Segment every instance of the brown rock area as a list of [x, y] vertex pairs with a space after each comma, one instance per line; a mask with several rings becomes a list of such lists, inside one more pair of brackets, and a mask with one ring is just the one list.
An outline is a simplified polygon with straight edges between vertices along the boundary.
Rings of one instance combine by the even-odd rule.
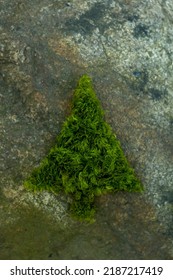
[[[0, 259], [173, 259], [173, 116], [172, 112], [173, 100], [173, 53], [172, 49], [173, 35], [173, 6], [172, 1], [124, 1], [102, 0], [40, 1], [36, 0], [20, 1], [1, 0], [0, 5], [0, 151], [1, 156], [0, 167]], [[144, 194], [120, 193], [98, 197], [97, 202], [97, 213], [95, 223], [89, 225], [75, 221], [68, 215], [68, 197], [46, 193], [34, 194], [23, 189], [23, 182], [46, 155], [54, 143], [63, 123], [70, 110], [70, 101], [78, 79], [85, 72], [92, 77], [95, 90], [105, 111], [105, 117], [120, 141], [127, 157], [145, 187]]]

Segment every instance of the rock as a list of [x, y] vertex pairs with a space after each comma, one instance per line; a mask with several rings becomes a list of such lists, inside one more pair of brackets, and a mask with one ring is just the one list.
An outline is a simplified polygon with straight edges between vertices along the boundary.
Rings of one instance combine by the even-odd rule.
[[[163, 258], [172, 258], [172, 250], [173, 212], [172, 203], [173, 157], [172, 132], [173, 80], [172, 76], [173, 64], [172, 44], [173, 40], [173, 5], [171, 1], [135, 1], [120, 0], [116, 1], [88, 0], [83, 2], [75, 0], [69, 1], [30, 1], [26, 2], [3, 0], [1, 4], [0, 84], [1, 137], [1, 197], [3, 217], [13, 222], [13, 231], [21, 214], [13, 209], [22, 207], [40, 210], [42, 214], [54, 217], [58, 225], [78, 227], [70, 218], [65, 219], [68, 205], [66, 198], [60, 199], [51, 197], [45, 193], [34, 196], [28, 193], [20, 187], [22, 183], [48, 152], [52, 146], [64, 120], [70, 111], [70, 101], [77, 82], [80, 76], [85, 73], [89, 74], [93, 79], [95, 89], [106, 113], [106, 119], [112, 127], [120, 141], [125, 153], [145, 187], [145, 191], [142, 197], [148, 208], [148, 213], [145, 223], [140, 227], [140, 219], [136, 216], [131, 220], [127, 214], [122, 215], [125, 204], [120, 204], [121, 212], [108, 220], [106, 238], [101, 237], [101, 244], [109, 237], [112, 219], [115, 219], [115, 224], [121, 223], [122, 233], [127, 227], [131, 228], [129, 222], [133, 223], [136, 231], [149, 231], [152, 242], [144, 244], [143, 253], [137, 254], [136, 250], [130, 257], [140, 256], [144, 258], [157, 256], [156, 247], [164, 240], [167, 249], [159, 248]], [[103, 221], [101, 217], [102, 201], [97, 203], [101, 213], [92, 229], [94, 239], [94, 233], [103, 229]], [[114, 197], [105, 200], [104, 206], [113, 211], [117, 200], [122, 198], [119, 193]], [[138, 246], [135, 241], [131, 242], [132, 247], [139, 246], [143, 239], [139, 233]], [[143, 215], [140, 203], [135, 206], [135, 211]], [[151, 219], [155, 214], [156, 224], [155, 229], [151, 227]], [[157, 241], [153, 233], [158, 231], [162, 232]], [[66, 254], [62, 247], [59, 251], [70, 258], [74, 253]], [[148, 254], [150, 245], [154, 243], [153, 253]], [[31, 221], [26, 214], [26, 210], [23, 217], [25, 221]], [[123, 247], [123, 243], [117, 231], [117, 239]], [[137, 235], [133, 234], [127, 238], [129, 242]], [[50, 219], [46, 219], [41, 221], [43, 226]], [[119, 257], [125, 258], [120, 249]], [[77, 240], [70, 248], [76, 248]], [[80, 249], [77, 257], [83, 257]], [[154, 214], [149, 209], [152, 204]], [[37, 233], [37, 227], [33, 224], [33, 228]], [[134, 206], [129, 204], [130, 212]], [[4, 228], [2, 219], [0, 226]], [[7, 211], [9, 203], [11, 210]], [[136, 196], [132, 197], [137, 200]]]

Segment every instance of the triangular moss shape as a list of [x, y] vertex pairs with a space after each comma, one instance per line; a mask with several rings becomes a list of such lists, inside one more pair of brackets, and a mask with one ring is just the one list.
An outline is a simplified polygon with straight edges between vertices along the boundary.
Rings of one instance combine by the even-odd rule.
[[55, 147], [51, 149], [49, 154], [42, 162], [40, 166], [34, 170], [31, 176], [25, 183], [25, 186], [33, 190], [50, 190], [56, 193], [63, 191], [67, 194], [71, 195], [73, 201], [71, 205], [71, 212], [80, 219], [89, 220], [93, 219], [94, 209], [94, 202], [95, 196], [112, 191], [118, 191], [120, 190], [132, 192], [133, 191], [137, 192], [142, 190], [142, 185], [136, 177], [133, 170], [124, 155], [119, 142], [116, 137], [112, 132], [110, 127], [104, 120], [104, 114], [99, 101], [96, 96], [92, 86], [91, 79], [86, 75], [81, 77], [75, 91], [72, 106], [72, 110], [71, 114], [64, 123], [61, 131], [57, 138]]

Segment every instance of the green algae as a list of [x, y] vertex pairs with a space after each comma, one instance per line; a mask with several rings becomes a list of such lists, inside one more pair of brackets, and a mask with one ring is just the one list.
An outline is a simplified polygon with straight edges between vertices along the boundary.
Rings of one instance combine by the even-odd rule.
[[82, 76], [74, 93], [72, 104], [72, 109], [71, 114], [64, 123], [61, 131], [56, 140], [56, 144], [50, 151], [47, 157], [41, 163], [39, 167], [35, 169], [29, 178], [25, 182], [25, 186], [30, 189], [36, 191], [47, 190], [56, 193], [62, 191], [68, 194], [72, 197], [72, 202], [70, 208], [71, 214], [81, 220], [85, 220], [92, 221], [94, 216], [95, 209], [94, 202], [96, 196], [110, 192], [122, 191], [135, 192], [142, 191], [143, 187], [130, 166], [122, 150], [119, 142], [109, 126], [104, 119], [104, 113], [94, 91], [90, 77]]

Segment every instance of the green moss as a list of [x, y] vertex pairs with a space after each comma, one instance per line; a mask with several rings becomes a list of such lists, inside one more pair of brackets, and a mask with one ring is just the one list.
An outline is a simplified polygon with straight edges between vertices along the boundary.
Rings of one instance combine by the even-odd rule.
[[72, 106], [72, 110], [71, 114], [64, 123], [61, 131], [57, 138], [55, 147], [53, 147], [48, 155], [42, 162], [40, 166], [34, 170], [31, 176], [25, 183], [26, 187], [33, 190], [46, 190], [56, 192], [63, 191], [67, 194], [71, 195], [73, 201], [70, 209], [73, 215], [82, 220], [92, 220], [95, 209], [94, 204], [95, 196], [103, 194], [112, 191], [125, 191], [134, 192], [142, 191], [142, 185], [136, 177], [133, 170], [124, 155], [119, 142], [116, 137], [112, 132], [110, 127], [104, 120], [104, 114], [99, 101], [96, 96], [92, 86], [91, 79], [86, 75], [81, 77], [75, 91]]

